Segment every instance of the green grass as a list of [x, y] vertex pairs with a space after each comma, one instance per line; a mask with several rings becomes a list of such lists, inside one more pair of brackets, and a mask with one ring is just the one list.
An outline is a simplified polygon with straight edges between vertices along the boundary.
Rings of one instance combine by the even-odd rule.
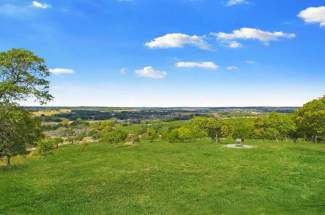
[[297, 145], [254, 142], [258, 148], [248, 150], [230, 149], [204, 141], [200, 142], [171, 144], [167, 143], [143, 143], [133, 146], [114, 146], [102, 144], [89, 145], [83, 152], [81, 146], [69, 146], [62, 148], [53, 154], [41, 159], [29, 159], [10, 168], [0, 167], [0, 214], [325, 214], [325, 145], [301, 144]]

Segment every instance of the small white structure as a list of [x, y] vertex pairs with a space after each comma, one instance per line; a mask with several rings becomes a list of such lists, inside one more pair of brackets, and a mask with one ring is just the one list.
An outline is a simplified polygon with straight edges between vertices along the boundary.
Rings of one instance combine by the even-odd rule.
[[250, 149], [256, 147], [251, 145], [246, 145], [242, 144], [242, 139], [238, 138], [237, 140], [236, 138], [236, 143], [234, 144], [228, 144], [223, 147], [230, 148], [246, 149]]

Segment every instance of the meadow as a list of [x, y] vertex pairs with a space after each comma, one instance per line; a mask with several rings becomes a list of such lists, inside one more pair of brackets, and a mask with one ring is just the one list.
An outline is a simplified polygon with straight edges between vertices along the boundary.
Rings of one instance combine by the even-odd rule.
[[117, 144], [113, 145], [107, 144], [72, 145], [62, 147], [46, 156], [22, 156], [14, 158], [11, 167], [0, 166], [0, 214], [325, 214], [325, 145], [319, 144], [290, 144], [282, 142], [276, 144], [272, 141], [259, 141], [247, 140], [246, 143], [256, 145], [254, 149], [230, 149], [207, 139], [183, 143], [171, 143], [163, 141], [156, 141], [152, 142], [144, 141], [133, 145]]

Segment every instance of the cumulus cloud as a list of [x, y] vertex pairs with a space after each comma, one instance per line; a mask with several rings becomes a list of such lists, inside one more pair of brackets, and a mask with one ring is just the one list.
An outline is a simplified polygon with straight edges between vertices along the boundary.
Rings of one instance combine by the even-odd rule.
[[51, 4], [50, 6], [49, 4], [36, 1], [34, 1], [33, 0], [32, 5], [34, 8], [42, 9], [46, 9], [51, 8]]
[[258, 29], [252, 28], [248, 28], [244, 27], [246, 28], [241, 28], [237, 30], [235, 30], [231, 33], [227, 33], [221, 32], [217, 33], [213, 33], [211, 34], [215, 36], [220, 40], [234, 40], [238, 39], [247, 40], [258, 40], [266, 43], [270, 41], [273, 41], [281, 39], [290, 39], [295, 38], [296, 35], [292, 33], [285, 33], [280, 31], [274, 32], [265, 31]]
[[213, 62], [209, 61], [205, 62], [178, 62], [174, 65], [177, 67], [180, 68], [197, 68], [204, 69], [215, 70], [219, 68], [219, 66]]
[[167, 73], [167, 72], [154, 69], [152, 66], [147, 66], [142, 69], [139, 69], [135, 71], [136, 75], [137, 75], [141, 77], [156, 79], [162, 79], [166, 77]]
[[226, 6], [233, 6], [241, 4], [244, 4], [249, 3], [245, 0], [228, 0], [228, 3], [227, 1]]
[[226, 69], [229, 71], [235, 71], [240, 69], [236, 66], [228, 66]]
[[231, 48], [241, 48], [242, 46], [242, 44], [236, 41], [231, 41], [228, 43], [228, 47]]
[[201, 49], [209, 49], [209, 45], [208, 44], [202, 36], [193, 35], [189, 35], [180, 33], [170, 33], [156, 38], [149, 42], [146, 42], [145, 45], [149, 48], [181, 48], [185, 46], [194, 46]]
[[51, 68], [53, 69], [49, 69], [50, 73], [54, 74], [55, 75], [70, 75], [75, 73], [76, 72], [72, 69], [62, 68]]
[[322, 6], [318, 7], [311, 7], [307, 8], [299, 13], [298, 16], [298, 17], [302, 19], [307, 23], [319, 23], [321, 27], [325, 27], [325, 6]]

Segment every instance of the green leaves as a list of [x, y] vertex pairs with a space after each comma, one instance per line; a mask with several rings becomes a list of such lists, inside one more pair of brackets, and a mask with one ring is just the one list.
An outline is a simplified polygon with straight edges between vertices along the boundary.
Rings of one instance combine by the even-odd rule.
[[317, 100], [314, 100], [306, 104], [296, 112], [296, 121], [298, 128], [299, 132], [304, 136], [309, 137], [307, 138], [312, 138], [317, 141], [317, 138], [321, 137], [325, 138], [325, 96]]
[[26, 111], [14, 106], [1, 105], [0, 108], [0, 156], [7, 156], [8, 160], [13, 156], [25, 153], [27, 146], [35, 144], [41, 136], [41, 127], [39, 119], [34, 118]]
[[43, 59], [35, 55], [31, 52], [27, 50], [21, 49], [12, 49], [6, 52], [0, 52], [0, 102], [16, 102], [20, 100], [23, 100], [29, 97], [33, 97], [42, 104], [43, 104], [49, 101], [53, 98], [49, 92], [49, 82], [46, 78], [50, 75], [49, 71]]

